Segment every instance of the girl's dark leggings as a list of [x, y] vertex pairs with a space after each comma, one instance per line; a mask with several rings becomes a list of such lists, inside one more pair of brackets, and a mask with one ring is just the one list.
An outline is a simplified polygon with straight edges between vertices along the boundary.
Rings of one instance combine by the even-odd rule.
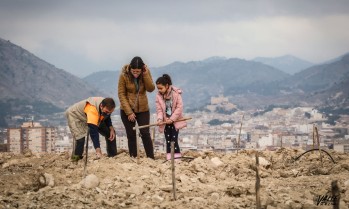
[[167, 153], [171, 153], [171, 141], [174, 141], [175, 153], [180, 153], [180, 149], [178, 143], [178, 138], [179, 130], [176, 130], [175, 126], [172, 124], [168, 125], [166, 125], [165, 128], [164, 132], [165, 136], [166, 143], [167, 149]]

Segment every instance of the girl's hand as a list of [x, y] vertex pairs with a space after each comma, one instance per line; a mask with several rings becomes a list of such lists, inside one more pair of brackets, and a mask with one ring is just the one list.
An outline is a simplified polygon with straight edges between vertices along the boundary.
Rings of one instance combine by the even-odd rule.
[[167, 118], [166, 119], [165, 123], [168, 124], [172, 124], [173, 122], [171, 119]]
[[160, 118], [157, 122], [157, 126], [160, 126], [164, 124], [164, 123]]

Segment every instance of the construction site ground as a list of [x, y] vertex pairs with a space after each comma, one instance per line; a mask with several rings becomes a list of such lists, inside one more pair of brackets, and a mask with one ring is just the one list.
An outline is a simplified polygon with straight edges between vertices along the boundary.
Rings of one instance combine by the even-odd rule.
[[[256, 162], [255, 151], [241, 151], [237, 153], [196, 152], [190, 151], [182, 153], [186, 158], [175, 160], [176, 200], [173, 193], [171, 161], [166, 161], [164, 154], [156, 153], [155, 160], [149, 159], [142, 154], [138, 165], [137, 158], [131, 158], [125, 150], [120, 150], [117, 156], [111, 158], [105, 157], [95, 160], [92, 152], [87, 162], [86, 173], [84, 171], [84, 159], [73, 163], [70, 158], [70, 153], [32, 154], [29, 150], [24, 154], [17, 155], [9, 153], [0, 153], [0, 208], [61, 208], [100, 208], [159, 208], [256, 208]], [[325, 153], [321, 153], [322, 161], [318, 151], [310, 152], [305, 154], [295, 161], [304, 151], [284, 148], [276, 151], [259, 151], [260, 200], [262, 208], [278, 208], [303, 209], [310, 208], [333, 208], [333, 204], [339, 204], [339, 208], [349, 208], [349, 155], [328, 150], [329, 156]], [[331, 183], [336, 181], [340, 191], [337, 195], [331, 193]], [[335, 162], [331, 162], [330, 155]]]

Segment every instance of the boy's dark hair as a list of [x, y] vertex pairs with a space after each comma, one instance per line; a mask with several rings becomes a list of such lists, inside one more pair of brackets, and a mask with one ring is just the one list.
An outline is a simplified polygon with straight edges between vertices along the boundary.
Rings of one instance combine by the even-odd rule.
[[130, 67], [133, 69], [143, 69], [144, 65], [144, 63], [142, 59], [140, 58], [142, 57], [137, 56], [133, 58], [130, 63]]
[[163, 76], [158, 78], [156, 81], [156, 84], [160, 84], [165, 86], [166, 84], [171, 85], [172, 85], [171, 77], [167, 74], [163, 74]]
[[112, 110], [110, 109], [114, 109], [116, 105], [115, 106], [115, 101], [111, 98], [106, 98], [104, 99], [103, 99], [101, 103], [103, 107], [107, 107], [107, 109]]

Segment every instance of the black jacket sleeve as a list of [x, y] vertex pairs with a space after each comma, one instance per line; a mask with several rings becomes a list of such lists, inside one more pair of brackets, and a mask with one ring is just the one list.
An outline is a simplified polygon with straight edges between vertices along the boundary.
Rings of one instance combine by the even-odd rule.
[[106, 118], [105, 121], [106, 124], [108, 128], [111, 126], [112, 126], [111, 116], [110, 118], [110, 116]]

